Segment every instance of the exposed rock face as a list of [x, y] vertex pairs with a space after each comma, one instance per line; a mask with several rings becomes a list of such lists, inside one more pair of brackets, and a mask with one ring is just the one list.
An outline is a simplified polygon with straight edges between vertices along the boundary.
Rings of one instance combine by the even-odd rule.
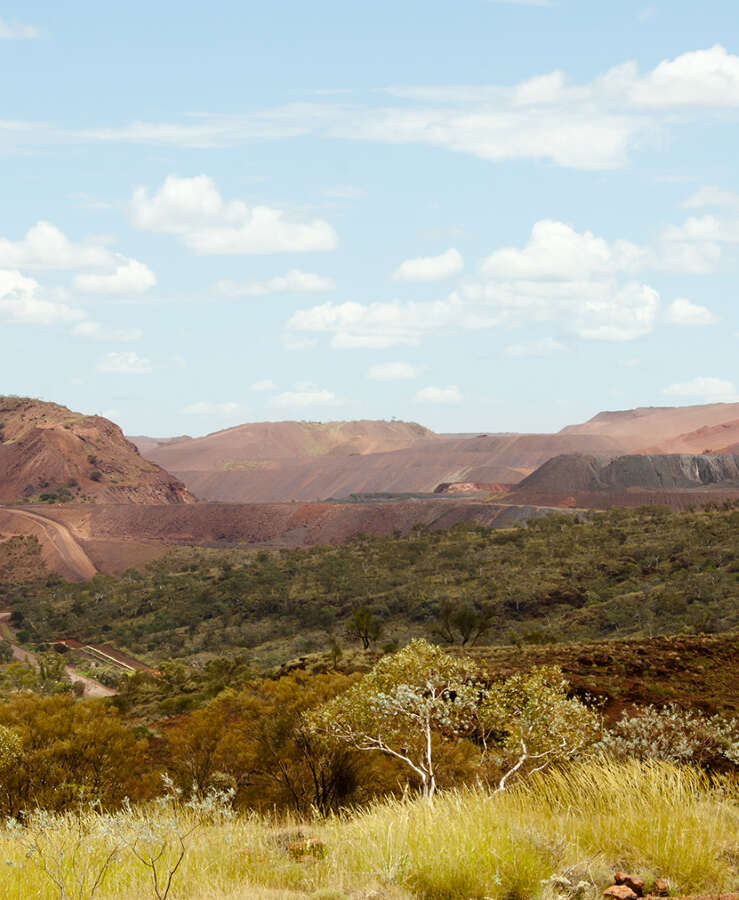
[[631, 455], [615, 457], [599, 457], [568, 453], [551, 459], [517, 485], [516, 492], [528, 493], [620, 491], [632, 489], [653, 490], [666, 490], [708, 487], [739, 487], [739, 454], [716, 454]]
[[160, 467], [142, 458], [135, 446], [126, 439], [118, 426], [101, 416], [85, 416], [71, 411], [65, 407], [28, 398], [0, 397], [0, 504], [43, 498], [53, 501], [109, 502], [147, 504], [191, 503], [196, 500], [179, 481]]

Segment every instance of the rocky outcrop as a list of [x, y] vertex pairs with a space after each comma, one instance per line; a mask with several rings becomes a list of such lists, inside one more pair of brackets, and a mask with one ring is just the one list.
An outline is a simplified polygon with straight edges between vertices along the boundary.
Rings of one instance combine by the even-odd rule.
[[739, 454], [700, 454], [632, 455], [613, 457], [602, 457], [577, 454], [559, 455], [548, 461], [517, 485], [515, 493], [531, 493], [621, 491], [633, 489], [659, 491], [711, 487], [739, 488]]
[[61, 502], [104, 502], [146, 504], [178, 504], [195, 502], [194, 498], [180, 481], [159, 466], [141, 457], [136, 447], [125, 438], [120, 428], [104, 417], [81, 415], [59, 405], [28, 398], [0, 397], [0, 503], [15, 503], [24, 501]]

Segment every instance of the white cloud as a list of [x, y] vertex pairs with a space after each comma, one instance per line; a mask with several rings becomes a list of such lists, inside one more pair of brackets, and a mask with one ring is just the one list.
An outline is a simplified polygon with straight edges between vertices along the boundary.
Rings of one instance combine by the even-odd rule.
[[666, 312], [666, 316], [667, 320], [674, 324], [691, 326], [698, 325], [708, 325], [715, 324], [719, 321], [719, 317], [706, 307], [694, 303], [688, 299], [684, 298], [678, 298], [670, 304]]
[[22, 40], [35, 39], [41, 36], [39, 30], [35, 25], [14, 22], [10, 22], [0, 19], [0, 40]]
[[[672, 127], [713, 117], [721, 110], [739, 108], [739, 57], [718, 46], [692, 50], [641, 72], [635, 60], [623, 62], [586, 82], [576, 83], [563, 72], [542, 73], [512, 86], [502, 84], [386, 87], [387, 104], [376, 104], [376, 94], [364, 104], [344, 94], [326, 94], [321, 102], [297, 102], [235, 115], [211, 114], [190, 115], [178, 122], [134, 122], [118, 127], [102, 127], [63, 133], [41, 123], [12, 122], [6, 131], [15, 145], [63, 140], [102, 141], [196, 148], [238, 147], [255, 140], [317, 136], [322, 138], [379, 142], [392, 145], [423, 144], [492, 161], [524, 158], [549, 161], [561, 166], [583, 169], [609, 169], [626, 165], [632, 149], [661, 146]], [[212, 235], [211, 240], [192, 239], [200, 252], [271, 252], [240, 249], [245, 242], [250, 248], [252, 236]]]
[[40, 286], [35, 280], [24, 276], [18, 271], [0, 269], [0, 321], [7, 323], [45, 325], [72, 322], [85, 317], [83, 312], [42, 293]]
[[105, 355], [97, 364], [97, 371], [104, 373], [115, 374], [146, 374], [152, 372], [153, 368], [150, 360], [144, 357], [140, 357], [135, 351], [124, 351], [120, 352], [112, 352]]
[[[424, 336], [464, 330], [478, 330], [550, 322], [585, 340], [625, 341], [644, 336], [653, 329], [659, 306], [659, 295], [650, 285], [634, 280], [621, 280], [620, 274], [632, 274], [640, 268], [664, 269], [683, 246], [678, 243], [646, 248], [625, 240], [607, 241], [589, 232], [579, 233], [564, 223], [546, 220], [535, 224], [526, 247], [498, 249], [482, 263], [480, 279], [467, 281], [445, 299], [428, 302], [411, 301], [326, 303], [295, 312], [287, 323], [289, 331], [331, 335], [331, 346], [344, 349], [367, 348], [374, 349], [418, 345]], [[532, 348], [512, 344], [516, 353], [552, 351], [553, 343]], [[704, 259], [703, 246], [695, 258]]]
[[117, 265], [114, 272], [110, 274], [85, 274], [77, 275], [73, 281], [74, 287], [84, 293], [114, 295], [134, 295], [143, 293], [157, 283], [156, 277], [148, 266], [133, 259], [123, 261]]
[[630, 96], [634, 104], [660, 108], [693, 106], [704, 107], [728, 107], [739, 106], [739, 57], [728, 53], [724, 47], [718, 44], [708, 49], [688, 52], [671, 60], [663, 60], [652, 71], [642, 78], [632, 77]]
[[278, 386], [270, 379], [264, 379], [253, 383], [251, 386], [251, 391], [262, 392], [267, 392], [277, 390]]
[[433, 282], [445, 279], [461, 271], [464, 265], [463, 257], [455, 248], [451, 248], [438, 256], [416, 258], [405, 260], [393, 274], [393, 279], [398, 281], [413, 282]]
[[389, 362], [376, 364], [371, 366], [368, 373], [368, 378], [372, 380], [386, 381], [407, 380], [415, 378], [420, 374], [420, 370], [409, 363], [399, 362]]
[[699, 398], [707, 401], [724, 402], [729, 402], [737, 399], [737, 393], [735, 387], [731, 381], [714, 377], [698, 376], [686, 382], [672, 384], [662, 391], [667, 395], [680, 397]]
[[246, 411], [247, 407], [243, 404], [236, 402], [215, 402], [199, 401], [188, 405], [183, 408], [182, 413], [189, 415], [224, 416], [229, 416]]
[[458, 404], [462, 402], [462, 396], [456, 386], [450, 386], [445, 388], [441, 388], [433, 386], [428, 386], [415, 393], [413, 399], [418, 402], [437, 404]]
[[71, 329], [70, 333], [74, 336], [100, 342], [108, 342], [127, 343], [139, 340], [143, 337], [143, 332], [140, 328], [124, 329], [110, 328], [100, 323], [88, 320], [78, 323]]
[[461, 295], [486, 310], [495, 323], [519, 326], [531, 323], [556, 322], [564, 329], [584, 339], [621, 341], [634, 339], [645, 335], [652, 330], [659, 305], [659, 294], [650, 286], [636, 282], [630, 282], [623, 285], [611, 280], [595, 281], [519, 281], [466, 284], [461, 287]]
[[225, 296], [234, 297], [261, 296], [278, 293], [319, 293], [334, 290], [336, 286], [333, 279], [297, 269], [292, 269], [282, 276], [277, 276], [263, 282], [241, 283], [228, 280], [222, 280], [216, 283], [216, 290]]
[[739, 193], [734, 191], [720, 188], [716, 186], [705, 186], [692, 194], [683, 202], [682, 207], [690, 209], [720, 207], [739, 207]]
[[332, 334], [332, 347], [344, 349], [364, 348], [379, 349], [404, 345], [417, 345], [423, 335], [464, 324], [464, 306], [458, 298], [442, 301], [428, 302], [377, 302], [366, 304], [350, 301], [340, 304], [328, 303], [295, 312], [288, 322], [287, 327], [295, 331]]
[[515, 279], [559, 279], [582, 280], [594, 275], [608, 274], [619, 271], [634, 271], [645, 264], [646, 250], [631, 242], [623, 240], [609, 242], [588, 231], [579, 234], [570, 225], [552, 220], [542, 220], [534, 224], [527, 245], [522, 249], [510, 247], [497, 250], [484, 260], [482, 267], [484, 274], [491, 277], [510, 280]]
[[690, 217], [681, 225], [668, 226], [663, 232], [663, 239], [667, 241], [690, 242], [739, 243], [739, 221], [732, 219], [725, 219], [708, 214], [700, 217]]
[[270, 405], [276, 408], [302, 408], [316, 406], [337, 406], [342, 405], [343, 401], [338, 398], [333, 392], [323, 389], [314, 388], [314, 389], [283, 392], [270, 400]]
[[63, 232], [51, 223], [40, 220], [30, 229], [22, 240], [14, 242], [0, 237], [0, 266], [29, 269], [74, 269], [107, 267], [115, 263], [115, 256], [105, 247], [90, 241], [79, 243], [71, 242]]
[[506, 355], [514, 357], [544, 357], [557, 353], [567, 351], [567, 346], [551, 337], [546, 337], [541, 339], [510, 345], [505, 350]]
[[187, 247], [202, 255], [245, 254], [267, 254], [285, 252], [305, 252], [334, 250], [338, 243], [335, 231], [328, 222], [318, 219], [305, 223], [286, 221], [284, 211], [264, 206], [247, 207], [241, 200], [224, 201], [212, 179], [205, 175], [182, 178], [171, 174], [153, 196], [143, 187], [135, 188], [131, 203], [132, 224], [141, 229], [176, 235]]

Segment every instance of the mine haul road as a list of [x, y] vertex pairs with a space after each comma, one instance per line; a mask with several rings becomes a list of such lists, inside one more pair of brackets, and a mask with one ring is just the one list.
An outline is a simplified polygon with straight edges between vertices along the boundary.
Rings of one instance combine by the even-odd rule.
[[48, 544], [48, 548], [60, 558], [64, 567], [73, 578], [85, 581], [97, 574], [97, 570], [70, 530], [65, 526], [36, 512], [32, 512], [14, 507], [0, 506], [0, 511], [12, 517], [18, 517], [31, 521], [40, 527]]

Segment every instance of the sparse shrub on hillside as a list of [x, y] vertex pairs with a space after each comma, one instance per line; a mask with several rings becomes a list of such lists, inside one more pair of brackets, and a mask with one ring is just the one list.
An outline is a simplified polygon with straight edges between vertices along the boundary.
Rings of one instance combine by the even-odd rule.
[[728, 765], [739, 766], [739, 720], [718, 715], [708, 716], [696, 710], [685, 710], [673, 703], [659, 709], [652, 705], [640, 707], [630, 712], [624, 711], [619, 721], [605, 733], [596, 748], [619, 758], [655, 759], [688, 764], [714, 769], [724, 768]]

